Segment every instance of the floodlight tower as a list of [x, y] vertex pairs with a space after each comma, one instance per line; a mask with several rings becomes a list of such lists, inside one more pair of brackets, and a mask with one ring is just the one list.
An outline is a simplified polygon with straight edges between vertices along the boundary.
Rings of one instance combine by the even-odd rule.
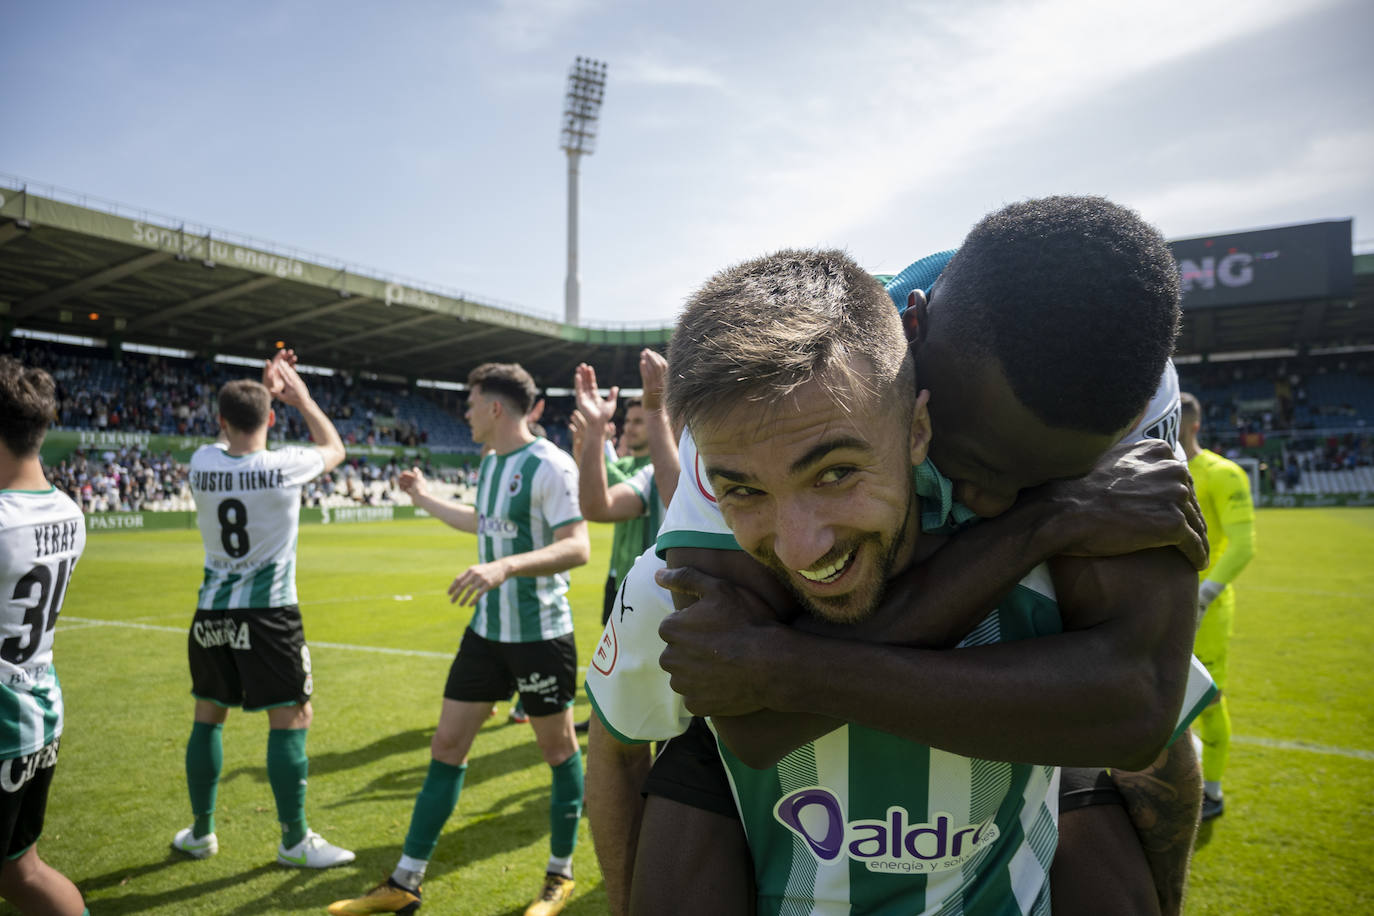
[[570, 70], [562, 122], [561, 147], [568, 155], [567, 270], [565, 285], [565, 322], [576, 325], [579, 319], [580, 281], [578, 270], [578, 183], [580, 158], [595, 151], [597, 124], [604, 93], [607, 63], [579, 56]]

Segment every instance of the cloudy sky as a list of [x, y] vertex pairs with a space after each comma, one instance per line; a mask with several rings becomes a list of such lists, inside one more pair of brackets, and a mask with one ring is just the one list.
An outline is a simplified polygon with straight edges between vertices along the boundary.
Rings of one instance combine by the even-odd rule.
[[1137, 209], [1173, 238], [1313, 220], [1353, 217], [1356, 251], [1374, 251], [1374, 9], [1367, 0], [1171, 0], [1114, 4], [1071, 0], [793, 0], [662, 2], [619, 0], [470, 0], [462, 3], [234, 2], [224, 4], [54, 2], [7, 5], [1, 71], [0, 172], [250, 235], [541, 315], [562, 316], [565, 269], [567, 160], [558, 143], [568, 68], [578, 54], [609, 62], [598, 150], [582, 162], [581, 274], [583, 323], [670, 323], [686, 294], [719, 267], [784, 246], [840, 246], [874, 272], [895, 272], [922, 254], [956, 245], [976, 218], [1006, 202], [1053, 193], [1100, 193]]

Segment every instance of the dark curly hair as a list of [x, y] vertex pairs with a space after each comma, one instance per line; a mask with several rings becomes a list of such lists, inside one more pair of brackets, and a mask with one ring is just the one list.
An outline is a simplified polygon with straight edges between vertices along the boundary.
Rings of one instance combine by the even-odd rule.
[[1178, 272], [1163, 236], [1135, 212], [1099, 197], [1055, 196], [1012, 204], [984, 218], [970, 232], [933, 289], [929, 323], [970, 356], [996, 358], [1018, 400], [1048, 426], [1106, 434], [1124, 429], [1136, 416], [1155, 391], [1178, 334], [1181, 316]]

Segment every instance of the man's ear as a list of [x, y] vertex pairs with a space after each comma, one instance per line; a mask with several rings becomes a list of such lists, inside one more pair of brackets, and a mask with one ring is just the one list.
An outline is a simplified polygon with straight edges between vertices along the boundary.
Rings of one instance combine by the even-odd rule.
[[902, 315], [903, 329], [909, 345], [917, 345], [923, 340], [927, 326], [927, 301], [924, 291], [915, 288], [908, 295], [906, 308]]
[[269, 408], [269, 414], [267, 420], [267, 427], [270, 428], [275, 425], [276, 418], [275, 411]]
[[910, 462], [913, 467], [922, 463], [927, 459], [932, 433], [928, 404], [930, 394], [928, 390], [922, 389], [917, 396], [912, 418], [910, 440]]

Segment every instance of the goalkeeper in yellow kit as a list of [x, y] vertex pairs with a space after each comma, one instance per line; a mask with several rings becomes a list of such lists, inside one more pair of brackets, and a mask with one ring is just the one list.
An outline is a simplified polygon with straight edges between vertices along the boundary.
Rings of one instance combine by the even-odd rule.
[[1206, 521], [1212, 562], [1200, 575], [1199, 598], [1199, 624], [1193, 652], [1206, 667], [1221, 692], [1217, 700], [1200, 715], [1194, 728], [1202, 741], [1204, 792], [1201, 815], [1203, 821], [1222, 815], [1224, 807], [1221, 783], [1229, 750], [1231, 727], [1225, 692], [1230, 638], [1232, 634], [1235, 600], [1231, 584], [1255, 555], [1253, 500], [1248, 475], [1239, 465], [1198, 445], [1197, 437], [1201, 424], [1201, 405], [1194, 395], [1182, 393], [1180, 442], [1186, 453], [1199, 505]]

